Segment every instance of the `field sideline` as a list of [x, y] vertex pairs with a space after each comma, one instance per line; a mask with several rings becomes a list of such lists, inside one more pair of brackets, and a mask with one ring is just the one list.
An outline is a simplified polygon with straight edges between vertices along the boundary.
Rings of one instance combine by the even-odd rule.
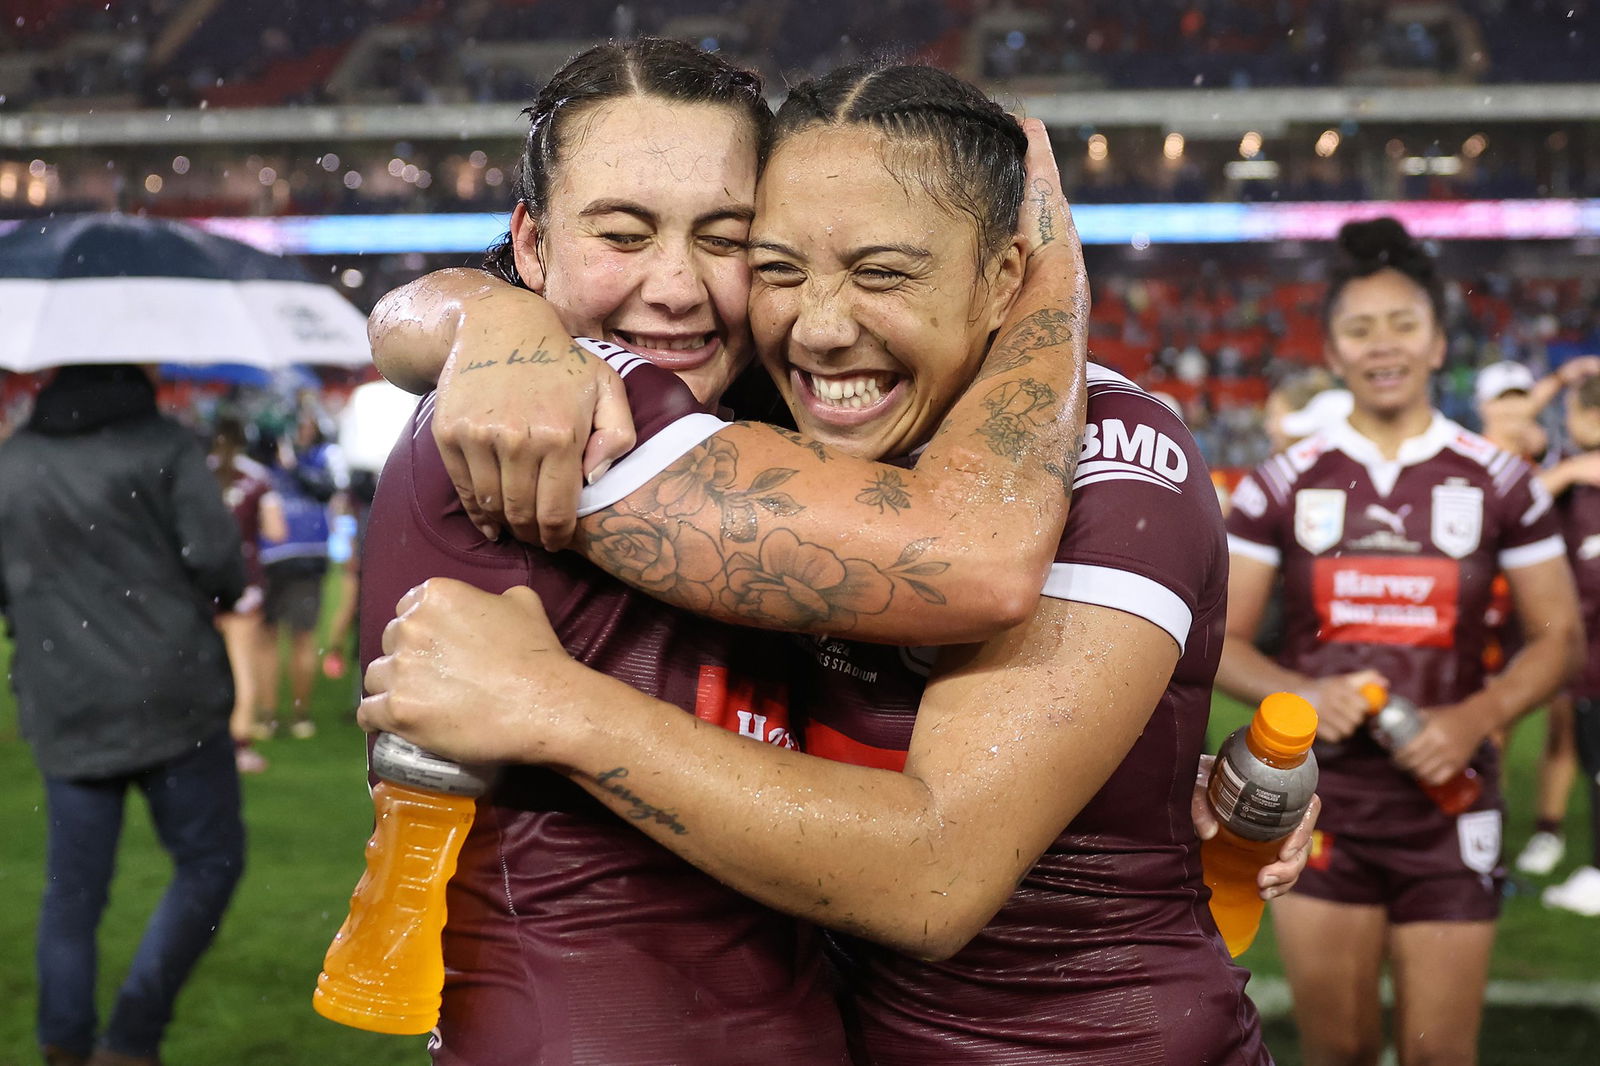
[[[246, 778], [246, 813], [250, 831], [250, 866], [218, 939], [184, 994], [163, 1060], [174, 1066], [426, 1066], [424, 1039], [358, 1033], [325, 1021], [310, 1010], [310, 996], [324, 949], [344, 916], [348, 895], [362, 869], [362, 847], [370, 828], [370, 807], [364, 783], [361, 732], [353, 725], [354, 682], [319, 682], [315, 715], [321, 732], [309, 740], [275, 739], [260, 746], [272, 765], [266, 773]], [[1536, 890], [1579, 864], [1571, 855], [1550, 879], [1518, 883], [1507, 908], [1493, 967], [1494, 983], [1484, 1042], [1483, 1066], [1593, 1066], [1600, 1048], [1600, 921], [1544, 910]], [[18, 738], [9, 688], [0, 694], [0, 899], [0, 942], [9, 946], [0, 956], [0, 1066], [32, 1066], [38, 1061], [33, 1038], [33, 932], [42, 875], [43, 833], [40, 784], [26, 747]], [[131, 802], [118, 878], [102, 933], [102, 1009], [108, 1009], [115, 977], [123, 971], [168, 869], [140, 801]], [[1281, 1066], [1299, 1063], [1269, 924], [1243, 961], [1259, 975], [1251, 987], [1269, 1021], [1268, 1040]], [[1543, 722], [1534, 721], [1515, 732], [1508, 761], [1508, 794], [1512, 799], [1507, 852], [1514, 855], [1529, 833], [1528, 805]], [[1214, 739], [1243, 719], [1242, 707], [1220, 698], [1214, 708]], [[1575, 798], [1568, 832], [1577, 835], [1583, 800]]]

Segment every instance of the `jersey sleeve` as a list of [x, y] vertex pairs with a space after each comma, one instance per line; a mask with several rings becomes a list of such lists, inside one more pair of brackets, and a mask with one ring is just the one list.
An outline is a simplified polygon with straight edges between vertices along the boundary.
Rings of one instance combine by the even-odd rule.
[[1235, 488], [1226, 522], [1227, 540], [1230, 553], [1253, 559], [1273, 567], [1282, 565], [1280, 528], [1284, 508], [1273, 476], [1279, 472], [1264, 465], [1244, 477]]
[[659, 474], [678, 459], [729, 424], [707, 410], [676, 374], [661, 368], [615, 344], [580, 337], [576, 342], [605, 361], [622, 377], [635, 425], [637, 445], [591, 485], [582, 490], [578, 511], [580, 518], [616, 504]]
[[1496, 503], [1502, 510], [1502, 535], [1497, 561], [1500, 568], [1506, 571], [1533, 565], [1564, 556], [1566, 551], [1560, 519], [1552, 498], [1527, 463], [1518, 459], [1508, 475], [1496, 479], [1496, 488], [1501, 490]]
[[1043, 592], [1045, 596], [1108, 607], [1141, 617], [1165, 630], [1183, 650], [1196, 616], [1215, 596], [1227, 561], [1220, 510], [1209, 473], [1186, 426], [1160, 402], [1132, 385], [1103, 387], [1093, 392], [1066, 530]]

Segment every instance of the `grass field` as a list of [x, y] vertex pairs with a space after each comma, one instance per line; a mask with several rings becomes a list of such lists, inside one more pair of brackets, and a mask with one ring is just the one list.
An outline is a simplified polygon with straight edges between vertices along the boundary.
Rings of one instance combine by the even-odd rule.
[[[164, 1056], [170, 1066], [426, 1066], [423, 1038], [381, 1036], [352, 1031], [321, 1019], [310, 1008], [311, 992], [327, 943], [343, 918], [349, 893], [361, 871], [362, 846], [370, 830], [370, 806], [364, 785], [361, 733], [352, 723], [353, 682], [321, 682], [317, 694], [318, 736], [307, 740], [277, 739], [260, 746], [272, 767], [244, 781], [251, 854], [246, 875], [218, 939], [185, 992]], [[1484, 1066], [1591, 1066], [1600, 1061], [1600, 1020], [1590, 1009], [1558, 1003], [1561, 990], [1600, 981], [1600, 921], [1546, 911], [1537, 903], [1536, 884], [1525, 884], [1509, 901], [1493, 969], [1496, 981], [1565, 983], [1546, 1005], [1494, 1007], [1487, 1017]], [[17, 737], [9, 688], [0, 698], [0, 922], [0, 1066], [31, 1066], [38, 1061], [33, 1034], [34, 991], [32, 949], [35, 915], [42, 881], [43, 827], [40, 784], [25, 745]], [[130, 802], [117, 883], [101, 934], [102, 1006], [104, 1011], [169, 870], [140, 801]], [[1528, 834], [1527, 805], [1542, 724], [1534, 723], [1515, 734], [1510, 755], [1509, 783], [1514, 805], [1507, 845], [1513, 855]], [[1243, 961], [1270, 984], [1279, 972], [1269, 924]], [[1299, 1063], [1291, 1025], [1281, 1016], [1269, 1019], [1268, 1039], [1281, 1066]], [[1219, 699], [1212, 731], [1218, 737], [1244, 717], [1239, 706]], [[1568, 828], [1577, 839], [1581, 800], [1575, 802]], [[1578, 862], [1570, 856], [1555, 876], [1562, 876]]]

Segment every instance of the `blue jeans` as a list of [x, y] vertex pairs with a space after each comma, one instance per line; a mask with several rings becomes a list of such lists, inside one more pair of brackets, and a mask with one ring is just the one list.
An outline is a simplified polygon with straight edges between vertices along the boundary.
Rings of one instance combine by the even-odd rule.
[[135, 1056], [155, 1056], [181, 987], [212, 940], [244, 867], [244, 833], [233, 743], [225, 730], [173, 760], [138, 772], [106, 779], [44, 778], [48, 819], [46, 881], [38, 930], [39, 1042], [82, 1054], [92, 1051], [96, 1033], [96, 932], [108, 898], [123, 819], [124, 800], [130, 785], [144, 793], [159, 840], [174, 862], [174, 875], [146, 927], [101, 1042], [112, 1050]]

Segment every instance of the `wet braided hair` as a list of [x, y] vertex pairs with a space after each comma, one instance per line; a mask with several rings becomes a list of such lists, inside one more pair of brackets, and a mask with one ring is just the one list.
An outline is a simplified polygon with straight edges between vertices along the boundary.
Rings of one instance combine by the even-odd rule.
[[1329, 331], [1333, 313], [1345, 287], [1352, 281], [1371, 276], [1385, 269], [1394, 269], [1415, 283], [1427, 296], [1438, 325], [1442, 328], [1446, 319], [1446, 304], [1442, 282], [1437, 273], [1434, 258], [1422, 244], [1413, 237], [1398, 220], [1386, 216], [1368, 220], [1348, 222], [1341, 227], [1337, 239], [1337, 252], [1331, 269], [1323, 310], [1324, 329]]
[[985, 261], [1006, 247], [1015, 234], [1024, 192], [1027, 139], [1018, 123], [976, 87], [944, 71], [929, 66], [857, 64], [792, 87], [774, 122], [773, 145], [814, 126], [866, 125], [882, 132], [890, 143], [886, 162], [900, 177], [913, 179], [940, 203], [972, 217], [977, 227], [980, 258]]
[[[624, 42], [607, 42], [578, 53], [558, 70], [523, 112], [529, 119], [529, 127], [515, 173], [514, 193], [541, 226], [547, 212], [550, 178], [561, 162], [565, 132], [572, 120], [610, 100], [631, 97], [651, 97], [672, 102], [726, 106], [744, 114], [754, 132], [758, 158], [765, 153], [773, 116], [765, 100], [761, 75], [735, 66], [719, 56], [679, 40], [647, 36]], [[526, 287], [516, 270], [510, 233], [487, 251], [483, 268], [513, 284]]]

